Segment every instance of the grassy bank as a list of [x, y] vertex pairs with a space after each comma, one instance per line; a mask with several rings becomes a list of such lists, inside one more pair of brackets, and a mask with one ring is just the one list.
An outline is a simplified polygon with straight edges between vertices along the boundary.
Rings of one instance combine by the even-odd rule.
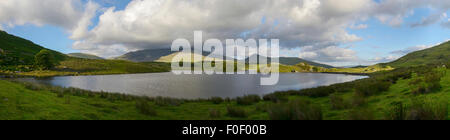
[[151, 62], [139, 63], [127, 61], [119, 60], [96, 60], [88, 59], [70, 58], [70, 59], [62, 61], [54, 68], [50, 70], [38, 70], [18, 72], [10, 71], [3, 71], [4, 74], [13, 75], [23, 76], [46, 77], [52, 76], [83, 75], [96, 75], [119, 74], [147, 73], [164, 72], [170, 72], [170, 64], [165, 63]]
[[254, 96], [248, 96], [232, 99], [213, 98], [206, 100], [184, 100], [165, 98], [148, 98], [98, 92], [93, 92], [75, 89], [68, 89], [0, 80], [0, 119], [94, 119], [107, 120], [111, 119], [142, 120], [181, 120], [243, 120], [247, 119], [256, 120], [271, 120], [298, 119], [303, 120], [314, 119], [336, 120], [349, 119], [355, 120], [362, 119], [448, 119], [448, 101], [450, 97], [450, 70], [445, 70], [445, 74], [439, 79], [440, 88], [427, 90], [429, 86], [422, 90], [418, 89], [416, 93], [414, 87], [422, 87], [417, 82], [421, 75], [425, 81], [434, 75], [427, 75], [434, 72], [429, 69], [400, 69], [389, 72], [383, 72], [372, 74], [372, 78], [366, 79], [324, 87], [295, 91], [279, 92], [262, 97]]

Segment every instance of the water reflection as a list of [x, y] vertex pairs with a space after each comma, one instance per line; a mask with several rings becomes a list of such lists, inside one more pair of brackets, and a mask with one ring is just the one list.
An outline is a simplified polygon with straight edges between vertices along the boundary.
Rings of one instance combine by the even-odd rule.
[[48, 84], [65, 87], [72, 87], [95, 91], [100, 91], [124, 93], [128, 94], [153, 97], [158, 96], [193, 99], [199, 98], [222, 97], [236, 97], [251, 94], [256, 94], [263, 95], [277, 91], [296, 90], [345, 82], [366, 78], [365, 76], [359, 76], [336, 74], [297, 73], [284, 73], [280, 74], [280, 80], [277, 85], [269, 86], [260, 86], [260, 79], [263, 75], [175, 75], [171, 73], [154, 73], [150, 74], [139, 74], [117, 75], [85, 76], [72, 76], [56, 77], [41, 79], [27, 78], [21, 79], [23, 80]]

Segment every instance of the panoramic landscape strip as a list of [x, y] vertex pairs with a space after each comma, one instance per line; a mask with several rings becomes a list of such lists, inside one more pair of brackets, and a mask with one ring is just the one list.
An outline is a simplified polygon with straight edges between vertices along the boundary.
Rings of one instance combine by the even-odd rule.
[[[448, 94], [450, 90], [450, 77], [448, 72], [450, 44], [449, 42], [421, 51], [412, 53], [391, 63], [379, 64], [367, 67], [349, 68], [326, 68], [302, 62], [295, 65], [282, 65], [279, 71], [288, 73], [297, 72], [322, 73], [331, 73], [336, 72], [368, 75], [368, 78], [340, 84], [307, 89], [272, 93], [264, 96], [250, 95], [234, 98], [227, 98], [215, 97], [203, 99], [181, 99], [161, 97], [148, 97], [128, 95], [120, 93], [97, 92], [73, 88], [65, 88], [37, 83], [18, 81], [16, 77], [42, 77], [68, 75], [128, 74], [135, 73], [170, 72], [170, 64], [162, 62], [133, 62], [121, 60], [110, 60], [91, 58], [80, 58], [45, 49], [26, 40], [2, 32], [1, 36], [3, 44], [14, 41], [18, 44], [27, 44], [23, 48], [18, 45], [2, 47], [2, 72], [4, 78], [0, 81], [1, 99], [1, 111], [0, 119], [91, 119], [95, 120], [100, 119], [110, 120], [135, 119], [164, 120], [171, 119], [178, 120], [182, 119], [191, 120], [239, 120], [243, 119], [258, 120], [340, 120], [344, 119], [359, 120], [384, 119], [388, 120], [409, 119], [422, 119], [426, 120], [435, 119], [444, 120], [448, 118]], [[24, 49], [36, 53], [36, 56], [28, 56], [29, 52], [12, 50]], [[410, 65], [405, 67], [405, 63]]]
[[[449, 120], [450, 82], [450, 2], [442, 0], [287, 0], [283, 1], [265, 0], [39, 0], [0, 0], [0, 120], [183, 120], [187, 122], [191, 120], [214, 122], [219, 119], [237, 123], [254, 122], [259, 125], [240, 124], [227, 126], [228, 133], [241, 133], [244, 129], [253, 130], [254, 135], [272, 135], [275, 129], [268, 124], [274, 120]], [[199, 135], [197, 124], [191, 123], [176, 129], [180, 135]], [[226, 129], [210, 126], [200, 127], [208, 137], [213, 137]]]

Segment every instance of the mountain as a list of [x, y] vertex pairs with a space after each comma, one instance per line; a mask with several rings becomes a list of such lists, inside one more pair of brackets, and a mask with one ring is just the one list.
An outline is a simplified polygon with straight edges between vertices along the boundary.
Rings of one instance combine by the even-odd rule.
[[66, 55], [69, 55], [67, 56], [79, 58], [89, 59], [93, 59], [100, 60], [104, 59], [104, 58], [94, 55], [82, 53], [70, 53]]
[[[4, 31], [0, 31], [0, 51], [5, 53], [7, 58], [13, 60], [14, 65], [20, 64], [24, 64], [28, 65], [34, 63], [34, 56], [43, 49], [47, 49], [30, 41], [13, 35], [11, 35]], [[50, 50], [53, 54], [56, 60], [59, 61], [66, 59], [67, 57], [66, 55], [52, 50]]]
[[[279, 63], [285, 65], [296, 65], [300, 63], [305, 63], [313, 66], [327, 68], [334, 68], [334, 67], [329, 65], [323, 64], [318, 63], [306, 60], [300, 58], [290, 57], [280, 57], [279, 59]], [[255, 57], [259, 57], [259, 55], [253, 55], [248, 58], [244, 60], [246, 60], [247, 63], [249, 59]]]
[[414, 52], [407, 55], [398, 59], [395, 61], [388, 63], [381, 64], [384, 65], [395, 67], [402, 67], [417, 66], [422, 65], [433, 64], [448, 63], [450, 60], [450, 40], [449, 42], [443, 43], [437, 46], [423, 50]]
[[[130, 52], [124, 55], [120, 56], [114, 59], [124, 60], [127, 60], [135, 62], [171, 62], [172, 58], [181, 53], [183, 52], [172, 52], [171, 49], [146, 49], [148, 50], [143, 50], [132, 52]], [[218, 56], [212, 55], [212, 58], [216, 58], [216, 60], [223, 60], [223, 56]], [[201, 54], [203, 58], [205, 58], [211, 53], [209, 52], [204, 52]], [[187, 54], [180, 54], [183, 55], [189, 55]], [[198, 54], [193, 54], [196, 55]]]
[[116, 58], [114, 59], [127, 60], [137, 62], [150, 62], [155, 61], [161, 58], [161, 57], [170, 55], [174, 53], [174, 52], [171, 51], [171, 49], [149, 49], [147, 50], [143, 50], [132, 52], [130, 52]]
[[[172, 58], [177, 55], [181, 53], [182, 52], [173, 52], [169, 49], [149, 49], [147, 50], [142, 50], [128, 53], [119, 57], [118, 57], [114, 59], [127, 60], [137, 62], [171, 62]], [[310, 65], [319, 67], [328, 68], [335, 68], [332, 66], [318, 63], [306, 60], [300, 58], [288, 57], [280, 57], [279, 62], [281, 63], [279, 64], [290, 65], [295, 65], [301, 63], [306, 63]], [[214, 56], [213, 54], [212, 58], [216, 58], [216, 60], [223, 60], [223, 56]], [[209, 52], [203, 52], [202, 54], [203, 58], [207, 58], [205, 57], [210, 54]], [[259, 55], [254, 55], [250, 57], [256, 57]], [[184, 55], [188, 55], [186, 54], [181, 54]], [[245, 59], [248, 60], [249, 58]]]

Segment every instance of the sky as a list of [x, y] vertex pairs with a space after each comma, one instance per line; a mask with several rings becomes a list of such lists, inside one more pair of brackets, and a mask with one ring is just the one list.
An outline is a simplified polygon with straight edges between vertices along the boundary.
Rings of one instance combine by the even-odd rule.
[[145, 49], [151, 49], [170, 48], [172, 42], [179, 38], [193, 39], [194, 31], [202, 31], [204, 40], [214, 38], [221, 40], [242, 38], [247, 39], [280, 39], [280, 55], [288, 57], [298, 57], [335, 66], [366, 65], [392, 61], [411, 52], [428, 48], [450, 40], [450, 1], [446, 0], [275, 0], [130, 0], [0, 0], [0, 30], [6, 31], [11, 34], [25, 38], [45, 47], [65, 53], [80, 52], [93, 54], [107, 58], [119, 56], [127, 52]]

